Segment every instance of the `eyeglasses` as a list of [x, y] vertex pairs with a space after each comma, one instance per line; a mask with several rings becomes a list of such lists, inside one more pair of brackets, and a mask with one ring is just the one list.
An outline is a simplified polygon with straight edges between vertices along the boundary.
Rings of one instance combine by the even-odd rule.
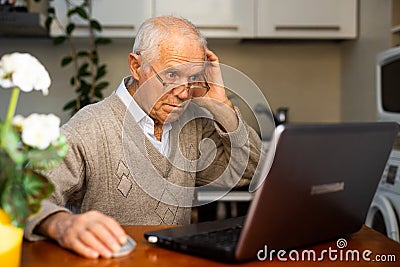
[[[210, 87], [205, 77], [204, 73], [192, 75], [188, 77], [185, 83], [178, 83], [175, 81], [182, 81], [181, 76], [179, 70], [172, 67], [164, 71], [166, 77], [163, 79], [161, 76], [154, 68], [150, 63], [148, 63], [151, 69], [155, 74], [155, 75], [162, 85], [164, 90], [167, 92], [172, 90], [176, 93], [179, 94], [183, 92], [183, 90], [187, 90], [188, 94], [190, 98], [195, 98], [204, 97], [210, 89]], [[137, 54], [140, 55], [139, 51]]]

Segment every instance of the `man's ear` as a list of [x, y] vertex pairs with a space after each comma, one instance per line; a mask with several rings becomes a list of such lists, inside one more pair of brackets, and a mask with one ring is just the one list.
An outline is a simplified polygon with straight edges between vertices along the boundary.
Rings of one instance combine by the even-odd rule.
[[131, 74], [135, 80], [139, 80], [139, 74], [141, 66], [141, 61], [140, 56], [134, 53], [130, 53], [128, 57], [129, 65], [129, 67]]

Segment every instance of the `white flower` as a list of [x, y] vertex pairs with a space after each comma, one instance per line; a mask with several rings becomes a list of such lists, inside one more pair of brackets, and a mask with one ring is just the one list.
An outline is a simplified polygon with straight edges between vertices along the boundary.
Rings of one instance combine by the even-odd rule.
[[19, 87], [22, 91], [27, 92], [34, 90], [41, 90], [45, 96], [48, 94], [48, 88], [50, 87], [51, 81], [49, 75], [47, 71], [41, 63], [34, 57], [27, 53], [20, 53], [17, 52], [10, 54], [3, 55], [0, 61], [0, 86], [4, 88], [15, 87], [15, 86]]
[[19, 129], [22, 129], [23, 125], [23, 123], [25, 119], [22, 115], [17, 115], [13, 118], [12, 122], [12, 126], [13, 125]]
[[60, 136], [60, 128], [59, 130], [60, 123], [60, 119], [56, 116], [52, 114], [44, 115], [34, 113], [29, 116], [23, 120], [22, 125], [22, 140], [26, 145], [43, 150], [45, 149]]

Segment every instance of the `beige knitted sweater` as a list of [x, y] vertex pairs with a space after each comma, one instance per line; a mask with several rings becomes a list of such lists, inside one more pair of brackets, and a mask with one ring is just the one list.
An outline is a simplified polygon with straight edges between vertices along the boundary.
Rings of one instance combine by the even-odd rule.
[[192, 103], [178, 121], [174, 122], [170, 135], [171, 156], [166, 157], [159, 153], [146, 137], [118, 96], [114, 93], [101, 102], [83, 108], [66, 124], [62, 127], [62, 132], [67, 138], [69, 145], [68, 155], [60, 165], [47, 174], [55, 186], [55, 191], [48, 200], [43, 201], [41, 211], [30, 219], [25, 230], [25, 237], [29, 240], [38, 240], [42, 237], [34, 233], [34, 228], [46, 217], [58, 211], [70, 211], [64, 207], [68, 203], [74, 205], [81, 212], [97, 210], [116, 219], [122, 225], [171, 224], [190, 224], [191, 208], [195, 192], [194, 186], [205, 185], [209, 183], [218, 186], [234, 186], [246, 184], [251, 179], [257, 165], [262, 146], [257, 134], [241, 120], [236, 131], [228, 134], [223, 132], [214, 121], [204, 118], [190, 119], [198, 116], [201, 109]]

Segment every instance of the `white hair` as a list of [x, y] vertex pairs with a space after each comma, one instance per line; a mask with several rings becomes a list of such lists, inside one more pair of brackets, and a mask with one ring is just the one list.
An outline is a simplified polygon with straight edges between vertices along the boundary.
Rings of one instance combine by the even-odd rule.
[[162, 16], [148, 19], [141, 25], [136, 36], [133, 48], [133, 53], [139, 54], [145, 57], [146, 61], [151, 62], [158, 59], [159, 55], [159, 44], [173, 35], [178, 34], [191, 39], [196, 42], [206, 50], [207, 42], [205, 38], [200, 32], [189, 20], [172, 16]]

